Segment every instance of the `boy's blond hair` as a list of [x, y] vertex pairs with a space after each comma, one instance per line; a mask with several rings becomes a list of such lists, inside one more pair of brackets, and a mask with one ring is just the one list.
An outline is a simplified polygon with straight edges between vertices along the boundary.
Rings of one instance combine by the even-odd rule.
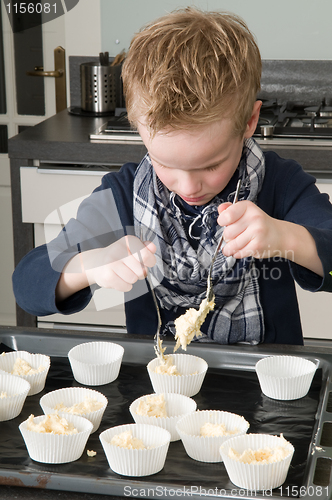
[[135, 127], [140, 116], [144, 115], [148, 126], [153, 134], [165, 128], [183, 129], [206, 124], [228, 118], [233, 120], [235, 134], [243, 134], [252, 112], [257, 93], [260, 89], [261, 63], [260, 53], [254, 38], [244, 21], [234, 14], [223, 12], [205, 12], [189, 7], [163, 16], [147, 26], [134, 36], [124, 63], [122, 74], [126, 105], [129, 120]]

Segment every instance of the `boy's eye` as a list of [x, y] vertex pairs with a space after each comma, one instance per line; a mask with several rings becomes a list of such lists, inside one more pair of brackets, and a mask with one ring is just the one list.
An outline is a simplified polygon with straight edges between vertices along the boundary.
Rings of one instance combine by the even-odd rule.
[[[212, 166], [204, 168], [201, 170], [209, 171], [213, 171], [219, 168], [220, 164], [217, 164]], [[169, 168], [159, 163], [159, 162], [154, 161], [154, 164], [158, 166], [158, 168], [165, 169]]]
[[219, 164], [212, 166], [207, 168], [206, 170], [208, 171], [212, 171], [217, 169], [219, 166]]

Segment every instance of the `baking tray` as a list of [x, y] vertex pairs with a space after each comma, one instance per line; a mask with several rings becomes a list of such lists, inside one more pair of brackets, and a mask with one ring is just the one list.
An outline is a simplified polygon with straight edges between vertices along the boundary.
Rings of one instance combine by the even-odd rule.
[[[130, 403], [137, 397], [154, 392], [145, 366], [154, 356], [152, 338], [114, 334], [97, 334], [36, 329], [0, 328], [1, 351], [22, 350], [51, 355], [51, 366], [44, 391], [27, 399], [20, 415], [11, 421], [1, 422], [0, 459], [0, 484], [126, 497], [163, 498], [219, 498], [236, 499], [301, 497], [327, 499], [331, 497], [332, 432], [332, 399], [331, 395], [332, 355], [327, 349], [290, 346], [222, 346], [215, 344], [196, 344], [189, 346], [188, 352], [202, 357], [208, 362], [209, 368], [201, 390], [194, 398], [199, 409], [218, 409], [243, 415], [250, 423], [249, 432], [276, 434], [282, 433], [296, 448], [286, 481], [281, 487], [268, 492], [246, 491], [236, 487], [230, 482], [223, 463], [209, 464], [196, 461], [187, 456], [181, 441], [171, 443], [163, 470], [157, 474], [140, 478], [125, 477], [115, 474], [109, 467], [98, 436], [103, 430], [116, 425], [133, 422], [129, 409]], [[85, 451], [80, 460], [67, 464], [52, 465], [37, 463], [30, 459], [18, 428], [19, 424], [31, 414], [42, 415], [39, 400], [44, 393], [60, 388], [79, 385], [73, 378], [67, 356], [69, 349], [79, 343], [106, 339], [123, 345], [125, 352], [119, 376], [113, 383], [93, 388], [105, 394], [109, 401], [100, 428], [89, 438], [86, 449], [94, 449], [98, 454], [94, 457], [88, 457]], [[303, 356], [317, 363], [318, 368], [308, 395], [300, 400], [282, 402], [267, 398], [261, 392], [254, 368], [256, 362], [264, 356], [273, 354], [290, 354]], [[169, 353], [175, 342], [165, 341]]]

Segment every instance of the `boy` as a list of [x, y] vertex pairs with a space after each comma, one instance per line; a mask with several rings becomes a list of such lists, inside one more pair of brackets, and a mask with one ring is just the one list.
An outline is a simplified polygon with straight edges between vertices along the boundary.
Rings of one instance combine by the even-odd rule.
[[[216, 305], [201, 328], [206, 339], [224, 343], [247, 342], [253, 344], [261, 342], [299, 344], [303, 342], [294, 279], [305, 289], [332, 291], [332, 251], [332, 209], [327, 196], [318, 193], [314, 178], [306, 174], [296, 162], [282, 159], [272, 152], [263, 153], [252, 138], [258, 121], [261, 102], [256, 100], [260, 86], [261, 60], [255, 40], [242, 20], [232, 14], [206, 13], [188, 7], [167, 15], [148, 26], [134, 37], [123, 67], [123, 82], [129, 120], [139, 131], [148, 153], [139, 166], [126, 163], [119, 172], [105, 175], [101, 186], [81, 206], [76, 217], [51, 244], [35, 249], [23, 259], [15, 271], [13, 279], [17, 301], [23, 309], [37, 315], [77, 312], [86, 306], [96, 286], [115, 288], [126, 292], [127, 332], [155, 334], [157, 321], [151, 294], [144, 286], [147, 272], [153, 277], [163, 322], [162, 331], [174, 331], [174, 320], [190, 307], [198, 308], [206, 293], [208, 266], [222, 232], [225, 244], [214, 265], [212, 274]], [[231, 205], [238, 178], [243, 180], [238, 203]]]

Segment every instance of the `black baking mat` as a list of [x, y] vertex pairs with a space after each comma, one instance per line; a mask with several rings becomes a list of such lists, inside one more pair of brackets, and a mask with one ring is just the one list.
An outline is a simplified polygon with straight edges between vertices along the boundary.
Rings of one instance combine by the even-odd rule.
[[[134, 423], [129, 411], [129, 406], [134, 399], [153, 391], [145, 365], [123, 363], [117, 380], [110, 384], [91, 388], [103, 393], [109, 400], [99, 429], [89, 437], [86, 449], [97, 451], [96, 457], [88, 457], [86, 451], [79, 460], [66, 464], [41, 464], [30, 459], [18, 428], [19, 424], [33, 414], [37, 416], [43, 414], [38, 400], [46, 393], [63, 387], [80, 386], [73, 378], [68, 359], [52, 357], [50, 369], [45, 388], [41, 393], [27, 398], [21, 414], [13, 420], [0, 423], [1, 432], [0, 449], [0, 471], [2, 484], [6, 484], [5, 475], [10, 476], [10, 470], [15, 471], [25, 476], [31, 474], [44, 480], [38, 487], [48, 487], [48, 476], [56, 477], [60, 489], [95, 493], [112, 494], [112, 481], [123, 480], [123, 495], [128, 496], [133, 486], [143, 488], [152, 487], [149, 496], [153, 498], [152, 489], [157, 488], [155, 497], [158, 498], [165, 487], [174, 492], [176, 488], [187, 488], [194, 492], [209, 491], [211, 496], [221, 496], [221, 492], [232, 493], [232, 498], [237, 498], [234, 493], [235, 487], [229, 480], [223, 463], [209, 464], [196, 461], [187, 456], [181, 441], [171, 443], [163, 470], [157, 474], [140, 478], [129, 478], [115, 474], [109, 467], [99, 439], [99, 433], [110, 427], [127, 423]], [[261, 392], [256, 374], [252, 371], [209, 368], [200, 392], [194, 398], [199, 410], [216, 409], [241, 414], [251, 424], [248, 432], [273, 434], [277, 435], [281, 433], [296, 447], [287, 479], [281, 492], [278, 488], [273, 491], [273, 497], [285, 496], [292, 486], [299, 488], [303, 484], [307, 458], [315, 423], [315, 417], [319, 403], [322, 384], [322, 370], [317, 370], [310, 390], [306, 397], [293, 401], [275, 401], [264, 396]], [[99, 490], [98, 485], [101, 479], [109, 481], [109, 491]], [[257, 497], [261, 496], [261, 492], [256, 492]]]

